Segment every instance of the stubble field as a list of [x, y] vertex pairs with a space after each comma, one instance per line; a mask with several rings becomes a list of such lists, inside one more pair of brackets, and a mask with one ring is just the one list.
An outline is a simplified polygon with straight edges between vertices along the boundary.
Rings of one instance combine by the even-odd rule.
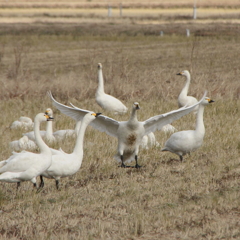
[[[170, 135], [159, 132], [154, 133], [161, 146], [140, 151], [139, 157], [140, 169], [121, 169], [112, 157], [116, 152], [117, 140], [88, 126], [84, 144], [84, 158], [80, 171], [73, 176], [60, 181], [60, 191], [56, 190], [54, 180], [47, 180], [43, 190], [37, 194], [30, 182], [23, 182], [17, 192], [15, 184], [0, 183], [0, 239], [240, 239], [240, 214], [239, 113], [240, 99], [239, 76], [239, 53], [240, 49], [239, 26], [233, 22], [216, 22], [212, 19], [210, 24], [184, 19], [184, 23], [172, 21], [161, 24], [137, 24], [129, 19], [124, 22], [112, 22], [103, 18], [107, 22], [63, 23], [49, 23], [35, 22], [31, 24], [0, 24], [0, 64], [1, 76], [0, 101], [1, 115], [0, 122], [1, 134], [0, 138], [1, 160], [7, 159], [11, 154], [8, 143], [22, 136], [23, 130], [10, 130], [9, 125], [21, 116], [33, 117], [50, 106], [54, 111], [54, 130], [74, 128], [74, 121], [54, 108], [46, 93], [50, 89], [58, 101], [65, 104], [70, 102], [82, 108], [102, 113], [119, 120], [127, 120], [130, 112], [123, 116], [118, 116], [102, 110], [95, 102], [95, 94], [97, 86], [97, 63], [102, 62], [106, 92], [122, 100], [129, 109], [134, 101], [141, 103], [138, 118], [142, 121], [152, 116], [177, 109], [177, 99], [186, 79], [175, 75], [186, 68], [191, 71], [192, 78], [190, 94], [200, 99], [206, 89], [215, 103], [205, 108], [204, 119], [206, 130], [203, 146], [197, 151], [186, 157], [182, 164], [176, 155], [159, 151]], [[190, 114], [172, 123], [179, 130], [193, 129], [195, 124], [195, 114]], [[75, 143], [74, 139], [67, 139], [52, 146], [68, 152], [72, 151]], [[185, 33], [187, 28], [191, 30], [190, 38]], [[159, 36], [159, 30], [164, 30], [164, 36]]]

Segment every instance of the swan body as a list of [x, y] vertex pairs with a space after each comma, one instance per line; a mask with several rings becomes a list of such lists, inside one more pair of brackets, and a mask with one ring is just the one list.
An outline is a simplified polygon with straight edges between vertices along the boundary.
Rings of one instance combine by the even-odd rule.
[[13, 155], [6, 160], [0, 162], [0, 181], [13, 183], [14, 182], [19, 183], [23, 181], [31, 181], [36, 187], [36, 177], [40, 175], [44, 171], [51, 165], [52, 158], [52, 154], [49, 148], [42, 139], [39, 131], [40, 123], [45, 121], [49, 121], [53, 119], [46, 114], [40, 113], [36, 115], [34, 122], [34, 130], [36, 138], [36, 142], [40, 150], [40, 154], [24, 151], [19, 153], [13, 152]]
[[[55, 148], [52, 152], [52, 162], [50, 167], [40, 175], [47, 178], [54, 179], [55, 178], [57, 190], [59, 187], [59, 182], [60, 178], [67, 177], [72, 175], [76, 173], [80, 168], [82, 163], [83, 155], [83, 144], [85, 131], [88, 125], [91, 121], [95, 120], [96, 117], [100, 115], [100, 113], [98, 113], [88, 112], [84, 117], [80, 128], [75, 147], [72, 153], [68, 154], [64, 152], [60, 149], [61, 150], [55, 150]], [[43, 187], [44, 185], [43, 178], [41, 177], [41, 185], [39, 186]]]
[[150, 134], [144, 136], [142, 139], [140, 146], [144, 149], [148, 149], [155, 146], [158, 147], [159, 145], [159, 144], [156, 140], [154, 133], [150, 132], [152, 133], [148, 133]]
[[18, 140], [13, 141], [9, 143], [9, 147], [13, 150], [15, 151], [30, 150], [36, 150], [38, 147], [34, 141], [30, 140], [29, 140], [27, 136], [24, 136]]
[[[195, 97], [186, 95], [188, 94], [188, 92], [190, 84], [191, 78], [190, 74], [188, 70], [185, 70], [181, 72], [176, 75], [184, 76], [186, 77], [186, 81], [184, 86], [178, 98], [178, 103], [179, 107], [190, 106], [196, 104], [198, 101]], [[199, 106], [196, 106], [195, 110], [194, 108], [195, 114]]]
[[114, 97], [105, 93], [104, 90], [104, 84], [102, 70], [102, 64], [100, 63], [98, 63], [98, 87], [96, 93], [96, 100], [97, 104], [105, 110], [107, 111], [111, 111], [117, 114], [122, 114], [126, 113], [128, 109], [127, 108], [121, 101]]
[[206, 97], [204, 101], [200, 104], [198, 109], [197, 116], [196, 126], [195, 130], [190, 130], [177, 132], [171, 135], [171, 136], [166, 142], [164, 148], [160, 151], [169, 151], [178, 155], [179, 156], [181, 161], [183, 160], [183, 156], [186, 154], [196, 150], [202, 145], [204, 136], [205, 134], [205, 129], [204, 125], [203, 118], [204, 107], [210, 103], [214, 101], [209, 98]]
[[22, 116], [20, 118], [12, 123], [10, 127], [11, 129], [15, 129], [22, 128], [26, 130], [29, 129], [33, 128], [33, 123], [31, 118]]
[[[41, 137], [46, 141], [49, 143], [52, 143], [56, 141], [56, 139], [54, 135], [53, 136], [53, 132], [52, 121], [48, 121], [46, 127], [46, 131], [40, 131]], [[23, 136], [27, 136], [30, 140], [35, 141], [36, 141], [35, 136], [34, 130], [30, 132], [24, 133]], [[53, 112], [51, 108], [47, 108], [45, 112], [45, 114], [49, 115], [52, 119], [53, 117]]]
[[[101, 115], [94, 121], [89, 124], [93, 127], [98, 130], [106, 133], [111, 136], [118, 138], [118, 152], [115, 157], [118, 161], [122, 163], [121, 167], [125, 167], [124, 162], [130, 162], [135, 159], [136, 163], [135, 167], [139, 167], [138, 162], [137, 164], [138, 158], [139, 146], [140, 146], [143, 136], [161, 129], [165, 125], [170, 123], [175, 120], [176, 120], [189, 113], [199, 104], [205, 99], [203, 98], [197, 104], [189, 107], [182, 108], [163, 114], [152, 117], [143, 122], [139, 122], [137, 118], [137, 112], [140, 108], [138, 102], [133, 103], [131, 115], [128, 121], [118, 121], [103, 115]], [[78, 108], [72, 105], [74, 107], [69, 107], [60, 103], [55, 100], [49, 91], [49, 95], [52, 101], [53, 105], [63, 113], [72, 118], [76, 120], [81, 120], [86, 113], [90, 112], [90, 111]]]
[[77, 121], [76, 124], [75, 129], [71, 129], [59, 130], [53, 133], [53, 136], [58, 140], [62, 140], [69, 137], [76, 137], [78, 135], [78, 131], [79, 131], [81, 125], [81, 121]]

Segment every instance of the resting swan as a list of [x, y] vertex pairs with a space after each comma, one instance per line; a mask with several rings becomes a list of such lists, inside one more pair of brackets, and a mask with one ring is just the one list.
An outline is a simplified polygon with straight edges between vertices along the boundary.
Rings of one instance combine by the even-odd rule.
[[54, 118], [49, 117], [48, 114], [40, 113], [35, 116], [34, 122], [34, 131], [36, 138], [36, 142], [40, 150], [40, 154], [24, 151], [19, 153], [13, 152], [13, 155], [8, 158], [7, 160], [0, 162], [0, 181], [13, 183], [14, 182], [19, 184], [23, 181], [31, 181], [36, 187], [36, 177], [46, 170], [51, 164], [52, 158], [52, 154], [50, 149], [44, 142], [41, 137], [39, 127], [40, 129], [40, 123], [46, 121], [50, 121]]
[[65, 153], [61, 150], [54, 150], [52, 157], [52, 163], [50, 167], [40, 175], [41, 180], [40, 187], [43, 187], [44, 185], [43, 177], [49, 178], [51, 179], [55, 179], [56, 183], [56, 187], [58, 190], [59, 186], [59, 182], [60, 178], [67, 177], [72, 175], [76, 173], [80, 168], [82, 163], [83, 155], [83, 144], [85, 131], [89, 123], [96, 119], [101, 113], [97, 113], [89, 112], [84, 117], [82, 121], [81, 125], [76, 142], [73, 152], [70, 154]]
[[[130, 162], [135, 159], [136, 164], [135, 167], [138, 168], [138, 157], [139, 147], [141, 143], [143, 136], [161, 129], [165, 125], [174, 121], [191, 112], [193, 108], [204, 100], [204, 98], [199, 102], [193, 106], [172, 111], [165, 114], [155, 116], [150, 118], [143, 122], [139, 122], [137, 118], [137, 112], [140, 108], [138, 103], [136, 102], [133, 104], [130, 119], [127, 121], [118, 121], [103, 115], [101, 115], [94, 121], [89, 124], [93, 127], [98, 130], [106, 133], [111, 136], [118, 138], [118, 153], [115, 157], [117, 161], [121, 162], [121, 167], [126, 167], [124, 163], [126, 162]], [[64, 105], [60, 103], [55, 100], [50, 92], [48, 92], [54, 106], [63, 113], [71, 117], [76, 120], [81, 120], [87, 112], [91, 111], [81, 109], [76, 107], [72, 108]]]
[[29, 140], [27, 136], [24, 136], [18, 140], [13, 141], [9, 143], [9, 147], [13, 150], [15, 151], [30, 150], [36, 150], [38, 147], [34, 141], [30, 140]]
[[77, 136], [81, 125], [81, 121], [77, 121], [75, 127], [75, 129], [69, 129], [59, 130], [53, 133], [53, 136], [58, 140], [63, 140], [64, 138], [71, 137], [75, 137]]
[[183, 156], [186, 154], [196, 150], [202, 145], [204, 136], [205, 134], [205, 129], [204, 125], [203, 118], [204, 107], [210, 103], [215, 102], [209, 98], [206, 97], [199, 105], [198, 111], [197, 114], [196, 126], [195, 130], [190, 130], [177, 132], [171, 135], [171, 137], [166, 141], [165, 146], [161, 151], [169, 151], [176, 154], [180, 157], [180, 161], [183, 161]]
[[[194, 97], [186, 95], [188, 94], [188, 92], [190, 84], [191, 78], [190, 74], [188, 70], [185, 70], [181, 72], [176, 75], [186, 76], [186, 82], [178, 98], [178, 103], [179, 107], [190, 106], [195, 104], [199, 101]], [[195, 110], [194, 108], [195, 114], [199, 106], [196, 106]]]
[[32, 130], [33, 126], [33, 123], [31, 118], [22, 116], [20, 118], [12, 123], [10, 127], [11, 129], [15, 129], [22, 128], [26, 130], [31, 128]]
[[105, 110], [114, 112], [117, 114], [121, 114], [126, 113], [128, 109], [127, 108], [121, 101], [114, 97], [105, 93], [104, 90], [104, 85], [102, 69], [102, 64], [100, 63], [98, 63], [98, 87], [96, 93], [96, 101], [100, 107], [101, 107]]
[[[52, 143], [56, 141], [55, 136], [54, 138], [53, 132], [52, 121], [48, 121], [46, 127], [46, 131], [40, 131], [41, 137], [46, 141], [49, 143]], [[29, 132], [25, 133], [24, 132], [23, 136], [27, 136], [30, 140], [35, 141], [35, 136], [34, 131]], [[49, 115], [52, 119], [53, 117], [53, 112], [51, 108], [47, 108], [45, 112], [45, 114]]]

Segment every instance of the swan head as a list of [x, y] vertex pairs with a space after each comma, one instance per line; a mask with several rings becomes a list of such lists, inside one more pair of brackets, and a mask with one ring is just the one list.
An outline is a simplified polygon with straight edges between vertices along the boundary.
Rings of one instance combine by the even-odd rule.
[[102, 69], [102, 64], [100, 63], [98, 63], [98, 69]]
[[134, 102], [133, 107], [133, 109], [139, 110], [140, 108], [140, 106], [138, 102]]
[[53, 117], [53, 112], [51, 108], [47, 108], [45, 112], [45, 114], [49, 116], [49, 117]]
[[51, 121], [55, 118], [49, 116], [48, 114], [44, 113], [40, 113], [36, 115], [34, 122], [36, 122], [37, 121], [38, 122]]
[[213, 102], [216, 102], [208, 97], [205, 97], [204, 101], [203, 99], [202, 105], [204, 105], [204, 106], [209, 104]]
[[183, 70], [185, 71], [181, 71], [180, 73], [177, 73], [177, 75], [186, 76], [190, 76], [190, 74], [188, 70]]

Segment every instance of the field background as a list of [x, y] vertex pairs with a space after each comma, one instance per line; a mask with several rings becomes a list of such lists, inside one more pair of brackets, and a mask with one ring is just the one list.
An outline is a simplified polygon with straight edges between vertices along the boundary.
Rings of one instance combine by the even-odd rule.
[[[159, 132], [154, 133], [161, 146], [139, 151], [139, 163], [144, 166], [140, 169], [121, 169], [112, 157], [116, 152], [117, 140], [88, 127], [84, 144], [84, 158], [80, 171], [73, 176], [60, 181], [60, 190], [56, 191], [54, 180], [47, 180], [44, 188], [38, 195], [29, 182], [23, 183], [17, 192], [15, 184], [0, 183], [0, 239], [160, 239], [240, 239], [240, 194], [239, 133], [240, 89], [239, 85], [240, 63], [239, 17], [240, 1], [236, 0], [206, 1], [198, 1], [198, 19], [192, 20], [193, 1], [123, 1], [123, 17], [119, 16], [119, 1], [60, 1], [56, 2], [24, 1], [0, 1], [0, 107], [2, 114], [0, 120], [1, 160], [7, 159], [11, 154], [8, 143], [21, 137], [24, 130], [10, 130], [9, 125], [21, 116], [33, 117], [40, 112], [44, 112], [46, 108], [52, 107], [54, 111], [54, 130], [74, 128], [74, 121], [61, 113], [53, 107], [46, 93], [50, 89], [58, 101], [65, 104], [71, 102], [80, 107], [105, 114], [119, 120], [128, 120], [129, 114], [118, 116], [102, 111], [95, 101], [95, 94], [97, 86], [97, 63], [102, 62], [105, 82], [105, 91], [122, 100], [129, 109], [134, 101], [140, 102], [139, 120], [145, 120], [152, 116], [170, 111], [177, 108], [177, 98], [186, 80], [175, 74], [185, 69], [190, 70], [192, 77], [190, 94], [200, 99], [206, 89], [215, 103], [205, 108], [204, 118], [206, 133], [203, 146], [180, 163], [176, 155], [159, 151], [170, 135]], [[193, 129], [195, 124], [194, 113], [172, 123], [178, 130]], [[55, 148], [62, 147], [64, 151], [71, 152], [75, 143], [74, 139], [67, 139], [51, 146]], [[106, 16], [109, 3], [112, 7], [112, 17]], [[186, 37], [186, 29], [190, 30], [190, 36]]]

